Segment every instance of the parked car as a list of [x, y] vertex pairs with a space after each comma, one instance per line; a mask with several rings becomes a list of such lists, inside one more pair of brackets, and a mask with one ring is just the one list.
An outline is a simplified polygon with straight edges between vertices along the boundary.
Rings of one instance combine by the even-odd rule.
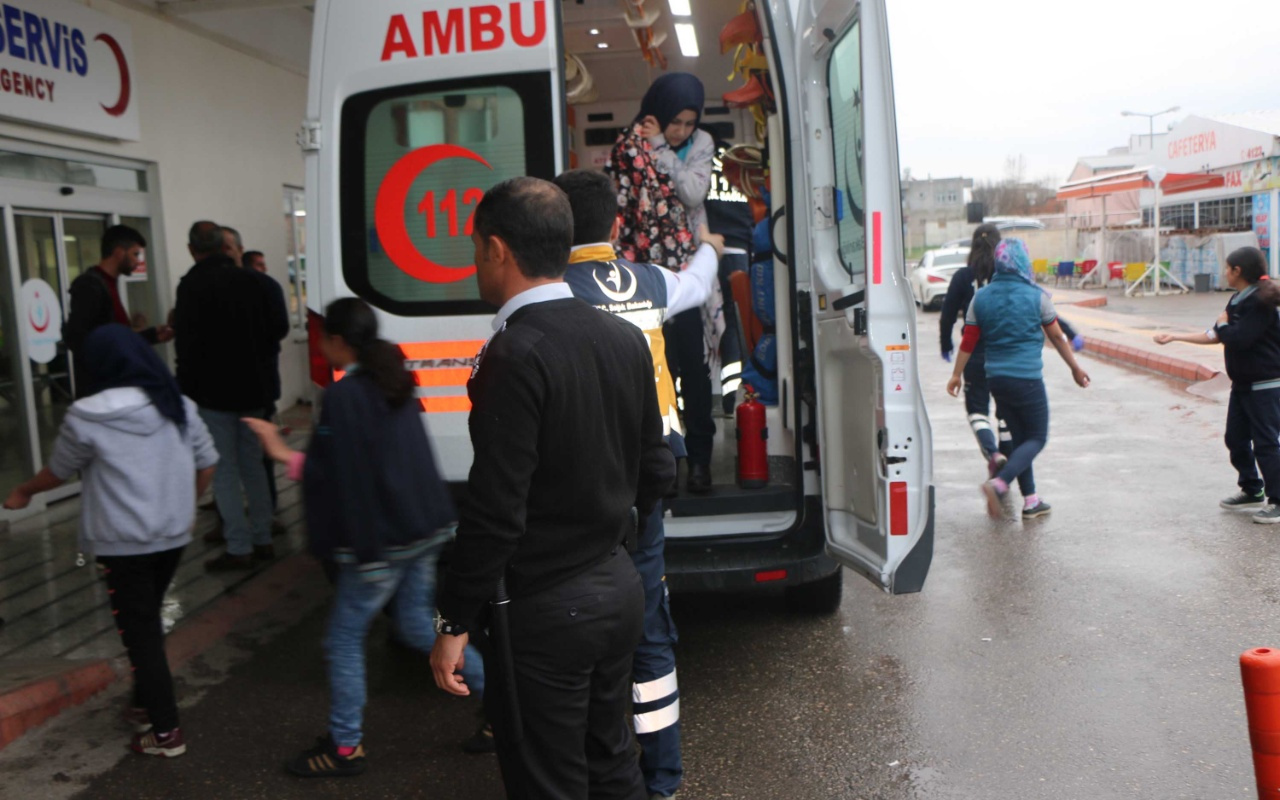
[[966, 264], [970, 248], [966, 246], [940, 248], [926, 252], [917, 267], [910, 274], [908, 281], [916, 304], [926, 310], [940, 309], [952, 276], [957, 270]]

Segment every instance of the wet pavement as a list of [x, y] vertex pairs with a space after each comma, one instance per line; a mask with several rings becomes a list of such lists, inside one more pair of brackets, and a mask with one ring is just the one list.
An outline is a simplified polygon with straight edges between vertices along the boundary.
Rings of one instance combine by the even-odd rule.
[[[1045, 354], [1053, 418], [1050, 443], [1036, 464], [1040, 489], [1055, 511], [1039, 521], [987, 520], [976, 486], [985, 475], [959, 401], [945, 396], [948, 366], [937, 357], [936, 313], [923, 316], [920, 355], [933, 428], [938, 496], [936, 554], [924, 593], [890, 597], [849, 573], [842, 608], [834, 617], [808, 618], [785, 614], [780, 597], [675, 596], [673, 606], [682, 637], [678, 652], [687, 778], [682, 800], [725, 798], [851, 798], [855, 800], [1024, 800], [1028, 798], [1243, 798], [1255, 796], [1237, 660], [1245, 648], [1276, 644], [1280, 530], [1220, 511], [1215, 502], [1235, 488], [1220, 436], [1224, 406], [1190, 395], [1183, 384], [1085, 360], [1095, 386], [1079, 391], [1052, 351]], [[324, 617], [317, 612], [289, 630], [239, 633], [183, 670], [180, 689], [190, 752], [171, 762], [124, 756], [125, 733], [116, 720], [120, 690], [65, 714], [7, 748], [0, 759], [0, 797], [281, 798], [501, 797], [493, 758], [462, 756], [455, 744], [475, 727], [474, 705], [435, 691], [423, 659], [388, 647], [380, 629], [371, 640], [371, 699], [366, 728], [371, 771], [353, 780], [297, 781], [284, 774], [281, 763], [323, 730], [326, 702], [319, 639]]]

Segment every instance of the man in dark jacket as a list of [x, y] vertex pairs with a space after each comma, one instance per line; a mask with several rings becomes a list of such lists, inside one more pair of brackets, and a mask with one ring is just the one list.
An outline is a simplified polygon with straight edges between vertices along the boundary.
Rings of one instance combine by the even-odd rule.
[[270, 499], [258, 438], [239, 420], [245, 416], [262, 418], [270, 402], [271, 380], [265, 365], [271, 344], [266, 299], [256, 279], [223, 254], [223, 232], [216, 223], [201, 220], [191, 227], [188, 248], [196, 262], [179, 283], [174, 314], [177, 378], [183, 393], [195, 401], [221, 457], [214, 483], [215, 500], [224, 524], [227, 552], [204, 565], [211, 571], [251, 569], [255, 560], [273, 557], [270, 536]]
[[[121, 276], [131, 275], [142, 261], [146, 241], [140, 232], [128, 226], [118, 225], [106, 229], [101, 241], [101, 261], [76, 278], [69, 287], [70, 309], [61, 334], [73, 356], [72, 364], [76, 398], [94, 393], [87, 374], [80, 362], [83, 342], [91, 331], [103, 325], [117, 323], [132, 327], [130, 317], [121, 300], [118, 281]], [[173, 338], [173, 331], [167, 324], [138, 331], [151, 344], [167, 342]]]
[[675, 480], [675, 461], [663, 440], [652, 358], [639, 328], [575, 298], [563, 280], [573, 236], [573, 215], [567, 197], [551, 183], [533, 178], [515, 178], [490, 189], [476, 209], [473, 236], [481, 298], [499, 307], [494, 333], [477, 358], [467, 390], [473, 405], [468, 425], [475, 454], [460, 520], [455, 551], [438, 604], [440, 617], [432, 664], [437, 685], [454, 694], [469, 693], [456, 674], [469, 635], [488, 625], [490, 604], [505, 587], [511, 601], [492, 613], [492, 620], [509, 622], [509, 637], [498, 636], [486, 658], [485, 701], [509, 798], [643, 800], [646, 796], [629, 720], [631, 660], [642, 633], [644, 598], [642, 583], [622, 543], [636, 528], [633, 508], [644, 518]]

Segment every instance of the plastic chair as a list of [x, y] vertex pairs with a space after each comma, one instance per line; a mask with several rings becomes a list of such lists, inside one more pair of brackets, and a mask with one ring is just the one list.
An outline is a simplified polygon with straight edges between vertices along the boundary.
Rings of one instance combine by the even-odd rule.
[[1032, 262], [1033, 277], [1037, 280], [1046, 281], [1049, 274], [1048, 259], [1037, 259]]
[[1147, 263], [1141, 262], [1131, 262], [1124, 265], [1123, 277], [1126, 292], [1134, 283], [1140, 280], [1148, 267]]
[[1124, 262], [1108, 262], [1108, 273], [1107, 286], [1109, 287], [1112, 281], [1119, 281], [1123, 288], [1124, 282]]
[[1079, 266], [1079, 273], [1081, 277], [1088, 276], [1098, 265], [1098, 260], [1084, 260]]
[[1055, 271], [1055, 285], [1056, 287], [1062, 278], [1068, 278], [1068, 284], [1075, 274], [1075, 261], [1060, 261]]

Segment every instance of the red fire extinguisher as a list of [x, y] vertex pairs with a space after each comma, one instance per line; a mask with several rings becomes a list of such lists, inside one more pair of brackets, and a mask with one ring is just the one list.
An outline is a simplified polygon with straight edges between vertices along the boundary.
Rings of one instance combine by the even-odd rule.
[[738, 484], [745, 489], [763, 488], [768, 484], [769, 476], [767, 449], [768, 431], [765, 416], [765, 407], [756, 399], [758, 395], [750, 385], [744, 385], [745, 399], [736, 409], [738, 456]]

